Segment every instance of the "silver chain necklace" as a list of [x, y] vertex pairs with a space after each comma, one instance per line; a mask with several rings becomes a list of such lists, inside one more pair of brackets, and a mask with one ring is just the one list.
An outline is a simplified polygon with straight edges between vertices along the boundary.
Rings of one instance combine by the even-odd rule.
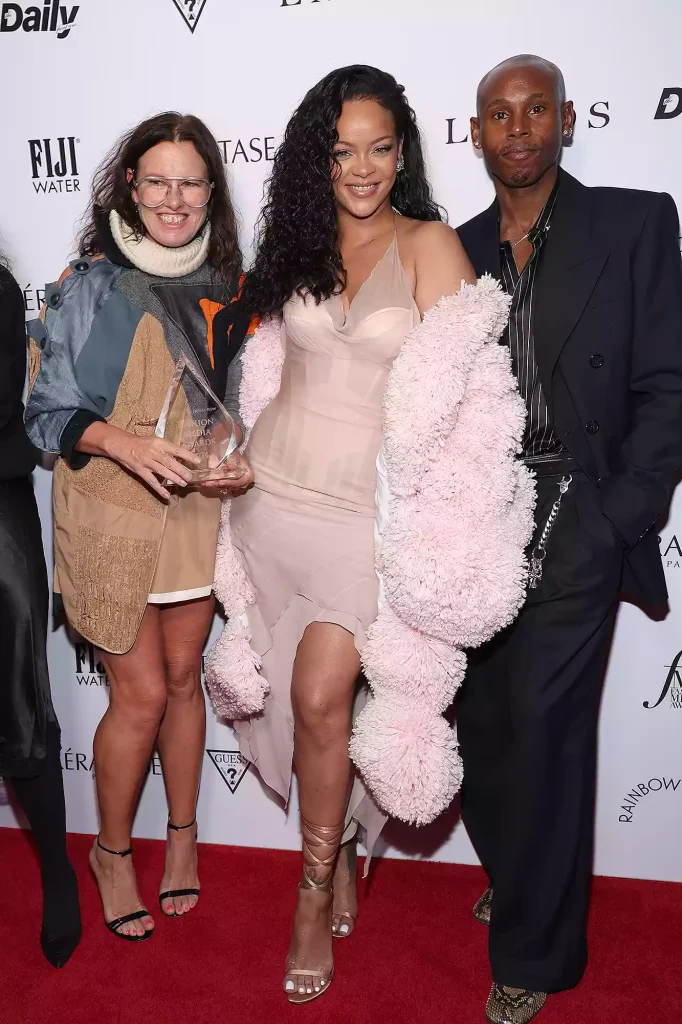
[[528, 238], [529, 235], [532, 228], [514, 243], [511, 244], [512, 251], [523, 241]]

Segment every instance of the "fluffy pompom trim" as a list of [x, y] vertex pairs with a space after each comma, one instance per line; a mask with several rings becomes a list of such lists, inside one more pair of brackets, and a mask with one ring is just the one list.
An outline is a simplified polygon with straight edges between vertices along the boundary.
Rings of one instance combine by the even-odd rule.
[[388, 814], [411, 824], [422, 825], [434, 820], [450, 803], [459, 789], [462, 779], [462, 765], [453, 731], [443, 718], [407, 699], [377, 697], [370, 699], [356, 721], [350, 747], [351, 756], [380, 807]]
[[407, 625], [386, 604], [368, 631], [367, 641], [362, 652], [362, 662], [365, 675], [376, 695], [401, 695], [408, 698], [437, 714], [443, 712], [450, 704], [464, 676], [467, 658], [463, 652], [441, 641], [428, 637]]
[[251, 430], [262, 411], [277, 396], [281, 381], [281, 374], [284, 358], [284, 351], [281, 341], [281, 318], [277, 316], [266, 316], [252, 337], [245, 346], [241, 358], [243, 372], [240, 388], [240, 410], [247, 432]]
[[260, 665], [258, 657], [251, 647], [248, 635], [241, 631], [235, 634], [228, 621], [220, 636], [208, 653], [206, 660], [206, 683], [213, 709], [216, 714], [229, 720], [245, 718], [263, 710], [265, 697], [268, 688], [265, 679], [257, 672]]

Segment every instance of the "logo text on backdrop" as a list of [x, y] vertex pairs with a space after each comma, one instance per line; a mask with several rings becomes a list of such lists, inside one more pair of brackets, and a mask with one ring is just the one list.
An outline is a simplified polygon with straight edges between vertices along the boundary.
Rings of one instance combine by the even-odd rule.
[[109, 684], [104, 664], [98, 660], [96, 650], [92, 644], [86, 641], [75, 644], [74, 648], [76, 672], [76, 679], [79, 686], [108, 686]]
[[676, 87], [672, 87], [663, 89], [654, 117], [654, 119], [672, 119], [682, 114], [682, 88]]
[[0, 8], [0, 32], [13, 32], [21, 30], [25, 32], [32, 32], [55, 33], [58, 39], [65, 39], [75, 26], [76, 16], [80, 8], [75, 4], [69, 9], [66, 5], [60, 4], [60, 0], [44, 0], [42, 9], [36, 5], [23, 8], [20, 4], [9, 2], [3, 3]]
[[181, 14], [190, 30], [193, 34], [195, 30], [205, 7], [207, 0], [172, 0], [175, 6]]
[[670, 665], [664, 666], [668, 671], [664, 681], [663, 686], [657, 701], [653, 704], [648, 700], [643, 702], [643, 707], [649, 709], [653, 709], [659, 706], [669, 694], [670, 698], [670, 706], [674, 709], [682, 709], [682, 679], [680, 665], [682, 661], [682, 650], [675, 655]]
[[249, 762], [237, 751], [209, 750], [205, 750], [233, 795], [247, 772]]
[[30, 282], [26, 287], [22, 289], [24, 302], [24, 306], [26, 314], [33, 314], [26, 319], [33, 319], [40, 311], [45, 301], [45, 287], [34, 287]]
[[620, 809], [625, 813], [619, 815], [619, 822], [632, 823], [634, 809], [641, 800], [652, 793], [665, 792], [675, 793], [682, 782], [682, 779], [667, 778], [662, 776], [661, 778], [651, 778], [647, 784], [641, 783], [626, 795]]
[[234, 164], [239, 160], [246, 162], [259, 162], [263, 160], [270, 162], [274, 161], [275, 149], [275, 136], [266, 136], [264, 137], [255, 137], [246, 142], [241, 139], [233, 140], [217, 140], [225, 164]]
[[682, 548], [676, 535], [673, 535], [671, 539], [664, 539], [659, 536], [659, 545], [661, 552], [661, 556], [663, 560], [664, 568], [678, 568], [682, 567]]
[[80, 139], [73, 137], [57, 137], [59, 138], [33, 139], [28, 141], [34, 191], [38, 193], [65, 193], [80, 192], [76, 147]]

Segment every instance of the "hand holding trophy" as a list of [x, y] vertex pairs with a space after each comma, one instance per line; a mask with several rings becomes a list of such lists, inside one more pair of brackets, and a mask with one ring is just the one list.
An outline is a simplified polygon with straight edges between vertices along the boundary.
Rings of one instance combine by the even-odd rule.
[[[177, 361], [173, 378], [155, 432], [159, 436], [190, 451], [199, 458], [198, 464], [188, 467], [191, 474], [190, 486], [196, 484], [229, 489], [240, 489], [250, 483], [250, 468], [239, 452], [235, 422], [203, 378], [183, 353]], [[166, 481], [166, 486], [173, 486], [173, 481]]]

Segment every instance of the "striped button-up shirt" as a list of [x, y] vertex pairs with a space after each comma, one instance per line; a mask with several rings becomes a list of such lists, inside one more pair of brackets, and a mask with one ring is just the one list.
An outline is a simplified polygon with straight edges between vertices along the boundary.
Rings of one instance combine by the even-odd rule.
[[525, 402], [528, 414], [523, 441], [523, 459], [548, 458], [563, 452], [564, 448], [554, 432], [536, 363], [533, 327], [535, 297], [534, 286], [542, 248], [546, 239], [558, 190], [558, 182], [528, 236], [534, 251], [520, 274], [518, 270], [511, 242], [501, 241], [501, 268], [503, 285], [512, 298], [509, 319], [502, 341], [510, 347], [513, 372], [517, 378], [520, 392]]

